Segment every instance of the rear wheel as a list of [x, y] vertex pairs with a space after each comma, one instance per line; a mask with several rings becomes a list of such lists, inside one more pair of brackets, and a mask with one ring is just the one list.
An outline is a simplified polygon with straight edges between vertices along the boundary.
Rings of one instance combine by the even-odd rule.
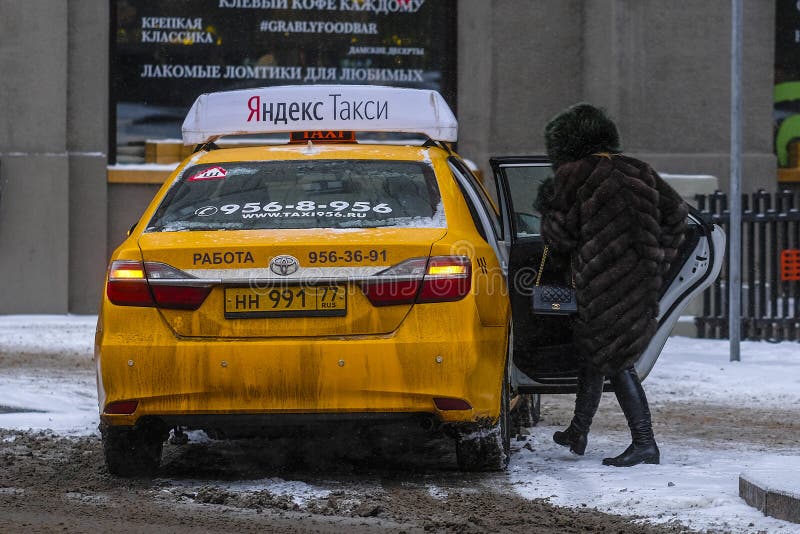
[[532, 394], [530, 397], [530, 418], [532, 423], [531, 426], [536, 426], [540, 422], [541, 418], [541, 394]]
[[494, 471], [506, 469], [509, 461], [510, 439], [509, 405], [510, 393], [510, 387], [506, 373], [503, 379], [500, 408], [500, 413], [497, 423], [488, 427], [477, 426], [470, 431], [460, 433], [456, 439], [456, 453], [459, 469], [466, 471]]
[[101, 425], [101, 432], [106, 464], [110, 472], [115, 475], [125, 477], [145, 477], [154, 474], [160, 463], [163, 443], [169, 433], [163, 425], [153, 424], [147, 424], [137, 425], [133, 427], [105, 425]]
[[540, 394], [519, 394], [515, 407], [511, 410], [511, 426], [513, 433], [519, 433], [521, 429], [536, 426], [540, 420], [541, 414], [541, 398]]

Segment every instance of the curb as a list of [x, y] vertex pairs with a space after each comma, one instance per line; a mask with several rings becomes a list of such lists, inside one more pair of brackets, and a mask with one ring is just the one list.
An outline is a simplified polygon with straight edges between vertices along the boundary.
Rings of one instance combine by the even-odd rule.
[[800, 523], [800, 490], [796, 489], [792, 490], [783, 488], [777, 483], [769, 481], [780, 480], [785, 476], [785, 472], [780, 473], [776, 470], [758, 470], [760, 471], [741, 473], [739, 479], [739, 496], [744, 499], [747, 504], [757, 509], [766, 515], [779, 519], [796, 523]]

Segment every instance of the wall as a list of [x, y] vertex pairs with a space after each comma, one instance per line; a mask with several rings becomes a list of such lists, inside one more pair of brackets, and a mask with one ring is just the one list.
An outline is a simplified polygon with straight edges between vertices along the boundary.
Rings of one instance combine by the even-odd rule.
[[108, 143], [108, 112], [109, 60], [108, 56], [109, 26], [105, 22], [109, 20], [108, 2], [88, 2], [81, 0], [69, 0], [68, 49], [67, 148], [69, 155], [69, 241], [70, 245], [69, 268], [69, 310], [74, 313], [96, 313], [100, 300], [107, 261], [106, 241], [110, 217], [107, 210], [106, 155]]
[[109, 255], [122, 243], [131, 227], [138, 222], [142, 214], [158, 191], [161, 186], [150, 184], [115, 184], [108, 185], [108, 208], [109, 216], [108, 227], [107, 248]]
[[106, 248], [97, 245], [106, 241], [105, 158], [107, 131], [107, 24], [100, 23], [108, 20], [106, 2], [62, 2], [0, 0], [0, 86], [0, 272], [5, 287], [0, 294], [0, 313], [86, 313], [96, 311], [105, 263]]
[[69, 161], [66, 153], [67, 5], [62, 3], [0, 1], [0, 72], [5, 73], [0, 78], [0, 179], [3, 188], [0, 203], [0, 274], [5, 286], [0, 296], [0, 313], [48, 312], [66, 312], [68, 308], [69, 232], [67, 199]]
[[[650, 161], [660, 171], [679, 174], [708, 174], [719, 177], [722, 189], [729, 188], [730, 33], [730, 3], [724, 0], [665, 2], [658, 0], [607, 0], [518, 2], [513, 0], [469, 1], [459, 3], [459, 68], [460, 152], [486, 170], [490, 155], [517, 155], [544, 152], [542, 132], [547, 119], [566, 106], [582, 100], [606, 107], [618, 124], [625, 151]], [[743, 190], [775, 189], [775, 159], [772, 153], [772, 75], [774, 51], [774, 2], [746, 2], [744, 42], [744, 143]]]

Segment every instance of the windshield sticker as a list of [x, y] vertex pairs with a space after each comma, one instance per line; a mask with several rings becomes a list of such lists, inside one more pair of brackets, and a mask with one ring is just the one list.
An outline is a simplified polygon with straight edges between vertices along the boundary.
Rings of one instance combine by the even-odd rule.
[[186, 180], [191, 182], [196, 181], [215, 180], [224, 179], [227, 174], [227, 170], [219, 166], [215, 166], [207, 169], [190, 177]]
[[219, 210], [214, 206], [206, 206], [199, 208], [195, 211], [195, 215], [201, 217], [206, 217], [215, 215]]
[[445, 228], [446, 224], [435, 174], [430, 164], [406, 161], [338, 160], [291, 161], [215, 162], [186, 169], [184, 176], [167, 194], [147, 227], [147, 231], [208, 231], [225, 230], [404, 227], [413, 228]]
[[306, 217], [343, 218], [365, 218], [368, 212], [380, 214], [389, 214], [393, 212], [392, 207], [385, 203], [372, 204], [365, 201], [350, 202], [338, 200], [320, 204], [310, 200], [302, 200], [291, 204], [282, 204], [274, 201], [270, 202], [249, 202], [241, 204], [225, 204], [218, 207], [210, 205], [197, 210], [195, 214], [199, 216], [206, 216], [217, 213], [217, 209], [225, 215], [239, 217], [247, 219]]

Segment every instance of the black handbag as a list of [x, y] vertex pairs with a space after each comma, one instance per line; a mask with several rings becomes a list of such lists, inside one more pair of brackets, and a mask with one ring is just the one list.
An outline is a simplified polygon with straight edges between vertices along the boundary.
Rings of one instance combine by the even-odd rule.
[[545, 245], [535, 285], [533, 289], [532, 310], [534, 314], [551, 315], [569, 315], [577, 313], [577, 303], [573, 276], [572, 283], [572, 287], [554, 284], [540, 285], [541, 278], [545, 263], [549, 247]]

